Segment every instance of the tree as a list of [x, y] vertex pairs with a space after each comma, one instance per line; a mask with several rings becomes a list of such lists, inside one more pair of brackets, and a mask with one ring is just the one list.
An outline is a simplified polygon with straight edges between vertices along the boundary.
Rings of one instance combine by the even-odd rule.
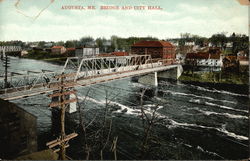
[[111, 50], [113, 51], [117, 51], [118, 49], [118, 45], [117, 41], [119, 37], [114, 35], [112, 36], [111, 37]]
[[233, 54], [237, 54], [240, 51], [245, 51], [243, 52], [247, 53], [249, 52], [248, 47], [249, 43], [248, 42], [249, 39], [248, 36], [244, 35], [237, 34], [233, 33], [228, 39], [232, 42], [233, 46], [232, 45], [232, 50]]
[[68, 40], [67, 42], [66, 40], [65, 47], [67, 48], [71, 48], [76, 47], [77, 43], [77, 40]]
[[46, 42], [45, 41], [41, 41], [38, 43], [38, 47], [43, 48], [44, 48]]
[[[114, 159], [117, 160], [116, 149], [116, 147], [118, 136], [114, 136], [114, 137], [111, 136], [112, 128], [112, 116], [110, 108], [110, 105], [112, 101], [117, 95], [109, 100], [108, 96], [109, 98], [107, 89], [105, 92], [105, 108], [101, 115], [97, 115], [97, 112], [94, 117], [91, 121], [87, 122], [87, 120], [83, 116], [85, 108], [84, 106], [81, 108], [79, 104], [78, 103], [79, 111], [79, 121], [81, 134], [83, 135], [82, 140], [83, 149], [85, 153], [85, 159], [87, 160], [94, 159], [98, 159], [103, 160], [104, 158], [104, 154], [111, 151], [114, 155]], [[87, 97], [88, 97], [90, 90], [89, 90], [86, 95], [83, 101], [84, 105], [85, 103]]]
[[94, 39], [92, 37], [88, 36], [84, 37], [82, 37], [79, 42], [81, 46], [85, 46], [90, 44], [94, 42]]
[[97, 38], [95, 42], [96, 42], [97, 46], [99, 49], [99, 50], [103, 52], [104, 50], [104, 42], [107, 40], [104, 38]]
[[60, 41], [56, 42], [56, 45], [59, 46], [64, 46], [64, 41]]
[[225, 34], [226, 33], [221, 33], [217, 34], [212, 35], [212, 37], [210, 39], [211, 43], [217, 47], [225, 47], [225, 46], [227, 42], [227, 38]]

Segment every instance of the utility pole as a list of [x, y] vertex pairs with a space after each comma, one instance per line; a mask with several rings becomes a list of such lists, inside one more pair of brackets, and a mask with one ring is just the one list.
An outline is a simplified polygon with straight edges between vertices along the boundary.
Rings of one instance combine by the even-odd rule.
[[66, 160], [66, 148], [69, 147], [68, 141], [78, 135], [77, 133], [73, 133], [68, 135], [65, 134], [65, 116], [66, 108], [67, 104], [72, 103], [77, 101], [77, 99], [66, 99], [66, 95], [67, 96], [71, 94], [76, 94], [76, 90], [66, 90], [67, 83], [66, 85], [64, 81], [64, 79], [69, 75], [67, 75], [63, 73], [62, 75], [56, 76], [56, 78], [60, 79], [60, 83], [58, 87], [59, 89], [60, 90], [56, 93], [49, 95], [49, 97], [54, 98], [54, 97], [58, 98], [58, 102], [53, 102], [48, 105], [51, 107], [59, 107], [60, 111], [60, 120], [61, 132], [59, 138], [50, 142], [49, 141], [46, 145], [51, 149], [57, 146], [61, 147], [60, 148], [53, 151], [55, 152], [59, 152], [59, 159], [62, 160]]
[[4, 85], [4, 88], [8, 88], [9, 87], [8, 82], [8, 70], [10, 62], [8, 61], [10, 61], [7, 55], [5, 55], [4, 64], [3, 65], [5, 69]]

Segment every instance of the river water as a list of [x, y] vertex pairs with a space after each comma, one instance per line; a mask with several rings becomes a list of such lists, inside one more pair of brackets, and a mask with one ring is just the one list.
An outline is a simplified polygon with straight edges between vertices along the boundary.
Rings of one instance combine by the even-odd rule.
[[[93, 117], [100, 116], [104, 109], [106, 96], [109, 101], [109, 105], [112, 109], [112, 134], [118, 137], [117, 147], [118, 151], [118, 159], [142, 159], [138, 153], [143, 134], [142, 124], [140, 118], [140, 95], [145, 88], [147, 89], [143, 97], [143, 106], [146, 110], [148, 114], [152, 113], [152, 109], [157, 106], [157, 110], [156, 114], [160, 120], [153, 126], [151, 149], [143, 159], [238, 159], [248, 158], [248, 140], [249, 132], [248, 109], [249, 105], [248, 92], [248, 86], [231, 85], [201, 84], [187, 83], [170, 80], [160, 80], [157, 88], [148, 86], [132, 81], [130, 78], [105, 83], [86, 87], [76, 87], [79, 103], [85, 119], [91, 121]], [[11, 101], [38, 117], [37, 118], [38, 150], [46, 148], [45, 144], [56, 137], [53, 131], [51, 120], [52, 115], [48, 105], [51, 101], [46, 94]], [[61, 70], [62, 66], [41, 61], [11, 58], [11, 71], [48, 69], [49, 70]], [[68, 154], [75, 159], [84, 159], [79, 137], [71, 141], [68, 150]], [[72, 113], [66, 120], [66, 125], [69, 132], [77, 131], [76, 126], [79, 120], [78, 113]], [[107, 155], [107, 159], [114, 159]]]

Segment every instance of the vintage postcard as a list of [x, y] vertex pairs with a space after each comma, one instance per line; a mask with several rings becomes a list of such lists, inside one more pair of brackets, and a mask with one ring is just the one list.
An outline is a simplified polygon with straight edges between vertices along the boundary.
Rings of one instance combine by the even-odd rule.
[[0, 0], [0, 156], [0, 160], [162, 160], [249, 160], [249, 4], [249, 0]]

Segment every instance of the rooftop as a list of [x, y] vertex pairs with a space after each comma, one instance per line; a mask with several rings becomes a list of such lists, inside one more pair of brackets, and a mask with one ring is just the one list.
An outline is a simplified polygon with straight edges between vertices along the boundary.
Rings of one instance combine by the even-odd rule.
[[132, 45], [132, 47], [172, 47], [170, 48], [174, 47], [170, 42], [164, 41], [140, 41]]
[[53, 46], [52, 49], [59, 49], [65, 47], [63, 46]]

